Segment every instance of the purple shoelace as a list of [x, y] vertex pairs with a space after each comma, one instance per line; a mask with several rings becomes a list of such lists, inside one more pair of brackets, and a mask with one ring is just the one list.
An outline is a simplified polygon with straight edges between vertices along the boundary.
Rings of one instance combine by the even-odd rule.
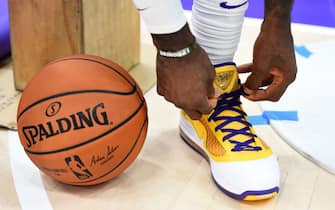
[[[208, 121], [224, 121], [215, 127], [215, 131], [221, 130], [223, 132], [229, 133], [222, 138], [223, 142], [227, 140], [231, 143], [235, 145], [231, 151], [235, 152], [244, 151], [258, 151], [263, 149], [258, 146], [252, 146], [251, 144], [255, 142], [254, 138], [258, 136], [250, 132], [249, 133], [251, 125], [248, 121], [244, 120], [247, 115], [246, 113], [238, 108], [236, 108], [242, 104], [239, 99], [243, 91], [241, 88], [237, 90], [230, 93], [225, 93], [219, 96], [218, 103], [213, 112], [208, 119]], [[244, 125], [244, 127], [240, 129], [236, 129], [226, 128], [224, 127], [234, 122], [238, 122]], [[226, 110], [230, 110], [235, 112], [239, 114], [238, 116], [220, 116], [221, 113]], [[242, 142], [231, 139], [238, 135], [243, 135], [248, 136], [251, 138]]]

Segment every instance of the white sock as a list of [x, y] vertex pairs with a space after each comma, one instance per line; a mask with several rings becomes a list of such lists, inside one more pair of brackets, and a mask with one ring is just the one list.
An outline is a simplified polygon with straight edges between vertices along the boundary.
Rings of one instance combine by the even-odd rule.
[[179, 30], [186, 24], [186, 20], [180, 0], [133, 0], [143, 19], [147, 27], [149, 32], [153, 34], [164, 34], [173, 33]]
[[195, 0], [193, 4], [192, 13], [192, 27], [193, 33], [201, 47], [206, 51], [213, 65], [221, 64], [227, 62], [232, 62], [239, 42], [245, 12], [248, 7], [248, 3], [247, 0]]

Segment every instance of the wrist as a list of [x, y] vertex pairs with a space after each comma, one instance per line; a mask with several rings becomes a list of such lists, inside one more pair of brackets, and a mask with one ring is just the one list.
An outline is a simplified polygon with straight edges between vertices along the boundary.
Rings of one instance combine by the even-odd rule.
[[265, 2], [265, 8], [263, 25], [264, 25], [268, 26], [272, 28], [276, 28], [284, 30], [288, 28], [290, 28], [291, 18], [291, 13], [293, 2], [293, 0], [264, 0]]
[[277, 20], [279, 19], [277, 18], [267, 18], [269, 19], [264, 19], [262, 24], [261, 27], [261, 32], [265, 33], [278, 34], [276, 35], [285, 34], [291, 34], [291, 25], [290, 21]]
[[195, 39], [190, 30], [188, 24], [186, 24], [178, 31], [173, 33], [167, 34], [151, 34], [155, 47], [159, 50], [165, 51], [169, 51], [173, 52], [178, 51], [193, 45], [194, 42], [195, 44]]
[[193, 43], [179, 50], [175, 51], [166, 51], [158, 49], [158, 52], [160, 56], [171, 58], [179, 58], [184, 57], [190, 54], [194, 50], [199, 47], [199, 46], [195, 40]]

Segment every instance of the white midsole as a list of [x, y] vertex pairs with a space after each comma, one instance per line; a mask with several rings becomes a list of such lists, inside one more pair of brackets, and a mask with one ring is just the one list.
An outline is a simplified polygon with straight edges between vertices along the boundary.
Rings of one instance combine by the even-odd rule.
[[[256, 160], [241, 161], [235, 162], [218, 162], [208, 158], [211, 170], [212, 175], [215, 180], [220, 186], [226, 190], [236, 194], [240, 194], [246, 191], [260, 191], [273, 188], [279, 186], [280, 173], [278, 163], [276, 157], [272, 154], [271, 156], [264, 158]], [[210, 156], [205, 148], [204, 150], [203, 141], [198, 136], [191, 123], [182, 117], [180, 119], [180, 128], [185, 135], [195, 144], [209, 157]], [[236, 180], [240, 180], [237, 183]]]
[[[194, 129], [193, 125], [182, 117], [180, 117], [180, 128], [188, 137], [191, 140], [201, 148], [203, 148], [203, 140], [199, 139], [199, 138], [195, 130]], [[208, 155], [206, 151], [204, 149], [203, 151]]]

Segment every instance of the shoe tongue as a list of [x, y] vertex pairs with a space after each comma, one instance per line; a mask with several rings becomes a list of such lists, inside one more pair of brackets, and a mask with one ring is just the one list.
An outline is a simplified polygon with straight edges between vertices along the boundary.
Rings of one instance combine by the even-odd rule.
[[228, 65], [226, 66], [218, 67], [214, 70], [216, 70], [216, 77], [214, 81], [214, 87], [220, 91], [220, 94], [225, 93], [229, 93], [238, 89], [239, 89], [238, 76], [238, 74], [235, 66], [233, 65]]
[[[216, 77], [214, 81], [214, 87], [221, 92], [220, 93], [220, 94], [233, 92], [234, 91], [240, 88], [240, 85], [238, 81], [238, 74], [235, 66], [233, 65], [226, 65], [228, 66], [217, 67], [216, 70]], [[245, 125], [240, 123], [240, 122], [235, 121], [237, 122], [231, 122], [228, 126], [227, 124], [226, 128], [236, 129], [238, 130], [245, 127]], [[235, 117], [240, 115], [240, 114], [234, 111], [230, 110], [226, 110], [219, 114], [219, 116], [226, 116]], [[245, 141], [245, 140], [250, 138], [249, 136], [241, 135], [237, 135], [236, 137], [235, 135], [235, 140], [241, 141]], [[218, 125], [224, 121], [217, 121]], [[225, 136], [229, 133], [224, 133]]]

